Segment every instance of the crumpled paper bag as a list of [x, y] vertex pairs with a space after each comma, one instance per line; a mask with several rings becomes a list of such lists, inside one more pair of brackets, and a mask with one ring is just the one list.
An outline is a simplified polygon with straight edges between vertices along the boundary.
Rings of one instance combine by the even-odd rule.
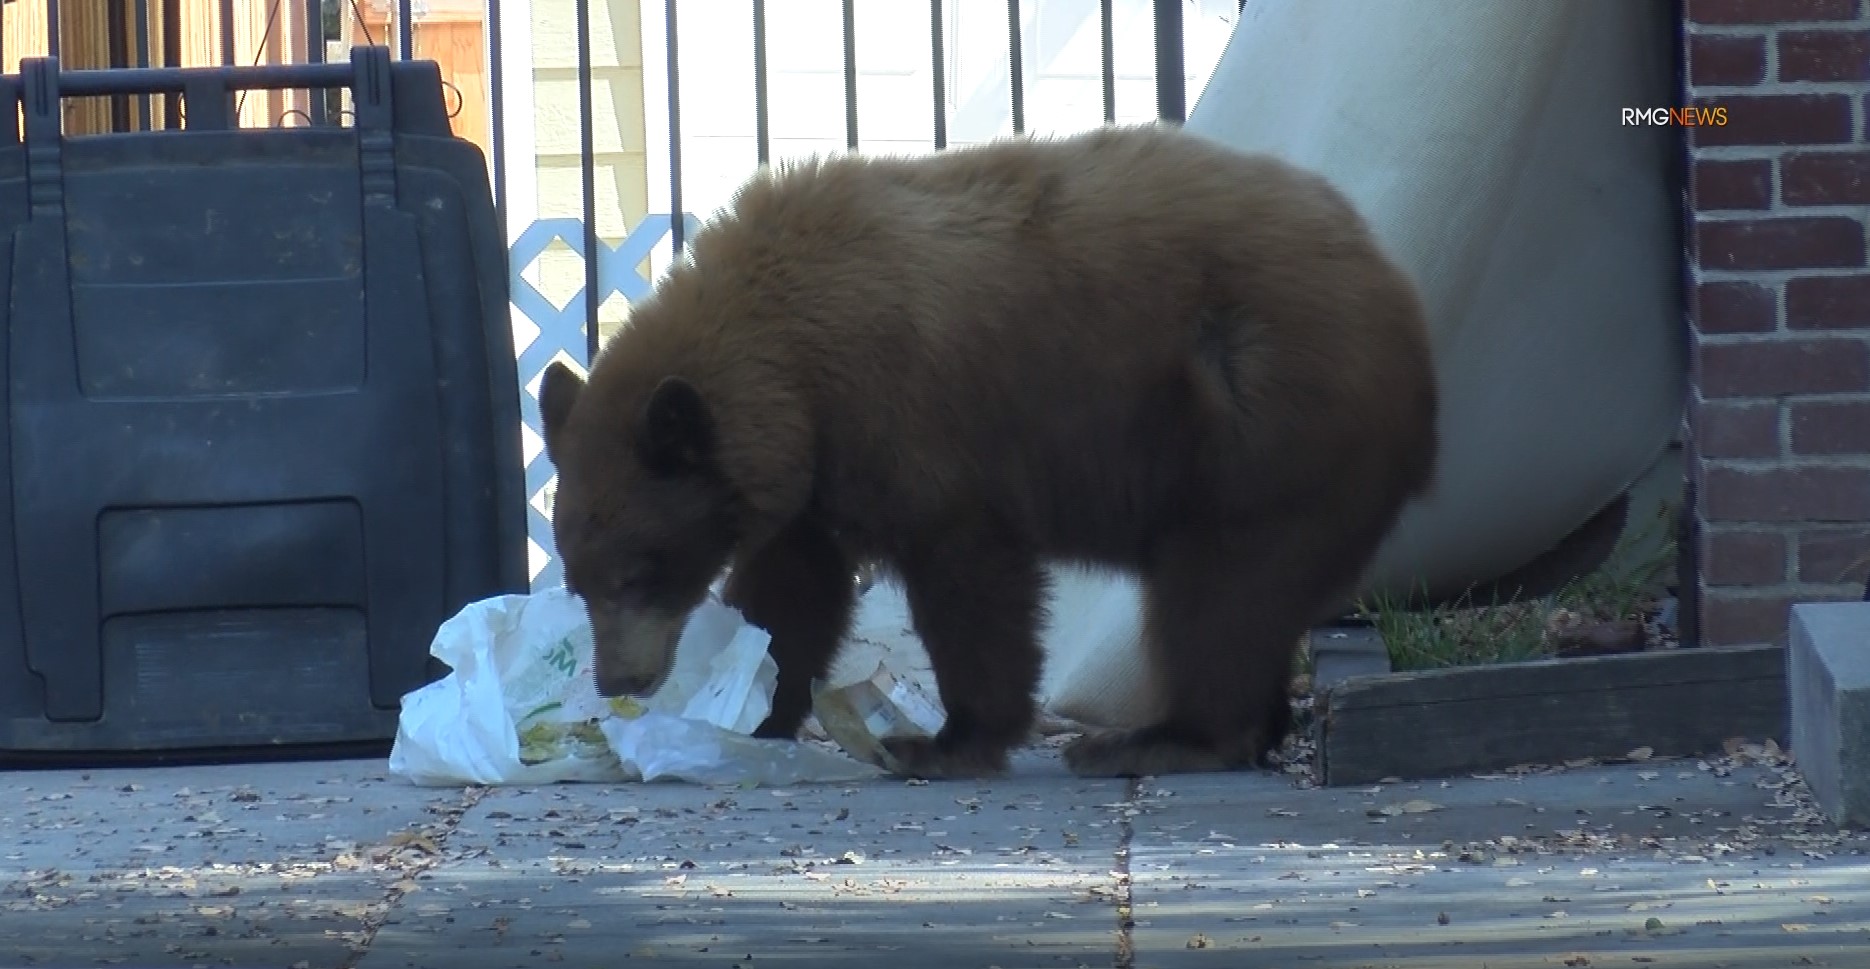
[[945, 721], [945, 712], [939, 701], [919, 688], [913, 680], [893, 674], [886, 664], [879, 662], [869, 677], [835, 688], [821, 681], [813, 684], [813, 715], [828, 736], [856, 759], [894, 771], [897, 766], [881, 741], [900, 736], [934, 736]]
[[440, 627], [429, 652], [451, 668], [449, 675], [405, 695], [388, 766], [391, 772], [421, 786], [531, 784], [671, 779], [710, 784], [790, 784], [858, 779], [879, 774], [877, 768], [818, 746], [748, 737], [770, 710], [777, 669], [767, 652], [768, 636], [719, 599], [718, 588], [693, 612], [679, 642], [670, 679], [648, 700], [606, 700], [596, 694], [592, 670], [593, 641], [582, 603], [560, 587], [529, 595], [505, 595], [470, 604]]

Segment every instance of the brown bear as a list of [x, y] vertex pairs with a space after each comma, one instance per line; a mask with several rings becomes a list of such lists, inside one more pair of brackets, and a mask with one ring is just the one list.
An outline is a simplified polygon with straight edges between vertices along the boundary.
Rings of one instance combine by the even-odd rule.
[[1405, 504], [1428, 489], [1436, 466], [1438, 395], [1419, 295], [1344, 197], [1320, 178], [1268, 157], [1243, 155], [1170, 125], [1139, 125], [1054, 138], [1017, 138], [910, 158], [834, 156], [761, 171], [692, 240], [691, 248], [596, 358], [587, 383], [563, 365], [548, 369], [539, 394], [546, 446], [559, 474], [553, 522], [568, 589], [584, 598], [596, 641], [596, 684], [605, 695], [652, 693], [665, 679], [685, 617], [726, 569], [726, 598], [771, 635], [779, 685], [760, 737], [794, 737], [852, 616], [855, 567], [874, 562], [901, 580], [948, 716], [938, 735], [889, 744], [899, 773], [928, 778], [1000, 774], [1034, 722], [1047, 561], [1072, 561], [1134, 573], [1145, 591], [1147, 648], [1168, 696], [1164, 718], [1143, 730], [1091, 732], [1066, 750], [1067, 765], [1086, 776], [1248, 768], [1284, 739], [1293, 648], [1306, 629], [1341, 608]]

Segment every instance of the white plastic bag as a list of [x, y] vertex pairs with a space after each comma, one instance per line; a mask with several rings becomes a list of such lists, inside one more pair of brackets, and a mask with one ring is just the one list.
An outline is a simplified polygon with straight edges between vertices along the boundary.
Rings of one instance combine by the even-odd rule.
[[592, 640], [582, 603], [559, 588], [532, 595], [507, 595], [471, 603], [439, 628], [429, 652], [452, 669], [445, 677], [405, 695], [388, 766], [392, 773], [422, 785], [489, 784], [543, 784], [564, 781], [622, 781], [627, 776], [600, 732], [581, 726], [609, 715], [606, 703], [596, 692], [591, 670]]
[[678, 644], [671, 676], [648, 700], [605, 700], [597, 695], [592, 674], [592, 640], [582, 603], [559, 587], [529, 596], [512, 594], [470, 604], [439, 628], [430, 652], [452, 669], [446, 677], [405, 695], [389, 771], [419, 785], [540, 784], [567, 781], [609, 782], [668, 778], [704, 783], [790, 784], [851, 779], [876, 774], [875, 769], [830, 750], [747, 736], [768, 714], [778, 668], [767, 653], [769, 637], [712, 593], [691, 615]]
[[[738, 612], [711, 599], [689, 619], [669, 683], [637, 711], [621, 703], [620, 716], [601, 721], [599, 728], [627, 772], [646, 781], [678, 780], [704, 784], [786, 784], [857, 779], [881, 772], [830, 749], [788, 741], [756, 739], [748, 736], [769, 714], [778, 668], [766, 650], [770, 639], [764, 631], [743, 622]], [[703, 646], [724, 641], [726, 645], [710, 650]]]
[[709, 722], [649, 712], [637, 718], [604, 720], [599, 726], [623, 762], [644, 781], [675, 780], [708, 785], [778, 786], [803, 783], [849, 781], [881, 775], [880, 769], [818, 744], [779, 740], [756, 739]]

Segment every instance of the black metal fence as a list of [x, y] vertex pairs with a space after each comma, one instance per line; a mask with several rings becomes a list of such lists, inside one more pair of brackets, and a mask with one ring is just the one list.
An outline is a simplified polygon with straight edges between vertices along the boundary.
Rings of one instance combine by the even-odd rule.
[[[1157, 117], [1178, 123], [1186, 119], [1186, 93], [1183, 0], [1152, 0], [1154, 33]], [[584, 252], [598, 251], [590, 21], [591, 0], [576, 0], [578, 39], [578, 98], [581, 128]], [[679, 0], [662, 0], [666, 33], [668, 139], [671, 212], [683, 212], [683, 193], [678, 14]], [[758, 164], [771, 162], [770, 110], [768, 88], [767, 0], [752, 0], [751, 55], [754, 65], [755, 138]], [[934, 80], [931, 119], [931, 146], [938, 151], [948, 147], [945, 67], [947, 44], [944, 28], [944, 0], [930, 0], [930, 60]], [[842, 60], [846, 148], [860, 148], [855, 0], [841, 0]], [[1020, 0], [1006, 0], [1012, 122], [1014, 133], [1024, 133], [1026, 112]], [[1099, 0], [1100, 62], [1104, 120], [1108, 123], [1116, 118], [1113, 19], [1113, 0]], [[599, 339], [598, 299], [585, 299], [586, 354], [595, 356]], [[586, 259], [586, 291], [599, 291], [599, 268], [596, 259]], [[684, 220], [675, 217], [670, 224], [671, 246], [679, 252], [684, 244]]]

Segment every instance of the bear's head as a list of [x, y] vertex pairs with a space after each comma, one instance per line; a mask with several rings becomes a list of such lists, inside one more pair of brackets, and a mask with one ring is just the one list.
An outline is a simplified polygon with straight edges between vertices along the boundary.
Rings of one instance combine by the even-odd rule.
[[620, 374], [587, 383], [562, 363], [554, 363], [544, 373], [539, 399], [546, 449], [558, 478], [552, 518], [556, 546], [563, 566], [566, 588], [583, 599], [595, 639], [595, 684], [604, 697], [651, 695], [666, 681], [687, 616], [701, 602], [733, 552], [737, 539], [734, 491], [717, 458], [718, 429], [709, 405], [694, 382], [672, 375], [638, 381]]

